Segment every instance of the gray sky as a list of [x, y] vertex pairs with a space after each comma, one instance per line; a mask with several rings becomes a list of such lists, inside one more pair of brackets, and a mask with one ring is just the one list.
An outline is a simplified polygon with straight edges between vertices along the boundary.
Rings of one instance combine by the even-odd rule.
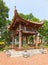
[[11, 20], [13, 18], [14, 12], [14, 7], [15, 5], [19, 13], [30, 14], [28, 13], [33, 13], [34, 16], [42, 20], [47, 19], [48, 21], [48, 0], [3, 0], [10, 9], [9, 14], [9, 19]]

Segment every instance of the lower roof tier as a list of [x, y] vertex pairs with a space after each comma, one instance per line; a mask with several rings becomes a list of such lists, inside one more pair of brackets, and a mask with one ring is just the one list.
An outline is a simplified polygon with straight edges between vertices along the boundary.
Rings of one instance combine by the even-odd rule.
[[[21, 36], [26, 36], [35, 35], [39, 33], [37, 32], [31, 31], [33, 32], [29, 31], [24, 31], [20, 33], [23, 35]], [[19, 34], [19, 32], [17, 31], [13, 33], [14, 36], [18, 36]]]

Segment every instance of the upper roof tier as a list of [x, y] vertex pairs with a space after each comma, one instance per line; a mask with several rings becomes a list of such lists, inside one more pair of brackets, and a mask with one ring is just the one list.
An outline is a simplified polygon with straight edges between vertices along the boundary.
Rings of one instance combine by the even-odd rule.
[[28, 26], [32, 26], [33, 28], [37, 28], [41, 27], [44, 23], [44, 21], [40, 22], [41, 23], [35, 22], [33, 22], [26, 20], [19, 16], [18, 12], [17, 11], [15, 6], [14, 15], [13, 22], [12, 23], [9, 27], [10, 30], [15, 28], [19, 23], [20, 25], [20, 23]]

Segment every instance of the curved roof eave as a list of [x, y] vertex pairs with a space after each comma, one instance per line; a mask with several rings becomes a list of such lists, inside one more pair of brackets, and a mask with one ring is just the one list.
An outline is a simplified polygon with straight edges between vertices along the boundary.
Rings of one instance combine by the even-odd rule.
[[29, 26], [30, 24], [31, 26], [39, 28], [40, 27], [44, 24], [44, 21], [40, 22], [41, 23], [35, 22], [34, 22], [26, 20], [19, 16], [19, 15], [16, 9], [14, 11], [14, 18], [12, 23], [9, 28], [9, 29], [13, 28], [13, 25], [15, 27], [17, 21], [20, 22], [22, 22], [26, 24], [27, 22]]

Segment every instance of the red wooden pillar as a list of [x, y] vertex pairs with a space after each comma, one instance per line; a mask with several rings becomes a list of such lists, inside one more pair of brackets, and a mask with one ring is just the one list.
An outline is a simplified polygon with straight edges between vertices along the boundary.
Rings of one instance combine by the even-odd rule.
[[22, 45], [22, 34], [20, 30], [19, 35], [19, 49], [21, 49]]
[[13, 34], [12, 35], [12, 49], [14, 49], [15, 45], [15, 40]]
[[21, 49], [22, 45], [22, 33], [21, 24], [19, 24], [19, 49]]
[[35, 43], [37, 49], [38, 47], [38, 41], [37, 37], [38, 35], [36, 33], [35, 38]]
[[26, 44], [28, 44], [28, 39], [26, 35]]

